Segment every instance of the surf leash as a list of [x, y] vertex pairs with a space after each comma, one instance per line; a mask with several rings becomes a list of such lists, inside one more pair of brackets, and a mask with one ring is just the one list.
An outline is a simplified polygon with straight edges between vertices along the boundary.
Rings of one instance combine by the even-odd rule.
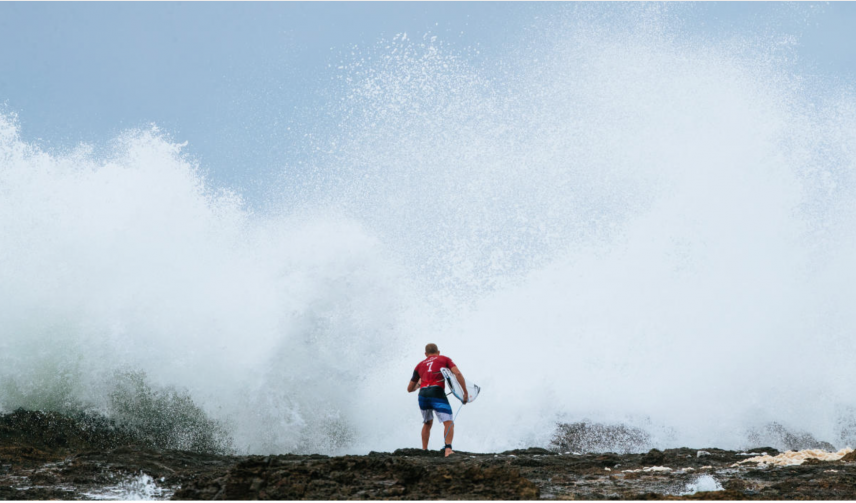
[[[465, 404], [462, 401], [462, 403], [458, 410], [453, 417], [453, 422], [452, 420], [453, 426], [454, 426], [458, 413], [459, 413]], [[450, 427], [444, 436], [444, 445], [445, 443], [449, 433], [450, 433], [452, 428]]]

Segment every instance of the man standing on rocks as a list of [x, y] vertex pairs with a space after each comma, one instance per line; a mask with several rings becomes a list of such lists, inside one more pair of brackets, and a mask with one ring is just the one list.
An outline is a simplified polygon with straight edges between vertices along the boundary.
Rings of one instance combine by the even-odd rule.
[[444, 424], [445, 452], [446, 457], [453, 453], [452, 444], [454, 433], [454, 427], [451, 406], [445, 394], [445, 381], [441, 372], [440, 368], [449, 368], [457, 378], [463, 388], [464, 398], [463, 403], [466, 404], [469, 398], [464, 378], [460, 371], [451, 359], [445, 356], [441, 356], [436, 344], [431, 343], [426, 345], [425, 352], [426, 359], [419, 363], [416, 367], [407, 388], [409, 393], [419, 389], [418, 399], [423, 418], [422, 437], [423, 450], [427, 450], [430, 433], [433, 422], [433, 413]]

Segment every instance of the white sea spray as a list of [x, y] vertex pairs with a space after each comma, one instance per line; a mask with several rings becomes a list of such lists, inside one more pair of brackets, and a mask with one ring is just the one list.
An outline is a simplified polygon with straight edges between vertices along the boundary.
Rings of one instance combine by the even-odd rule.
[[720, 482], [710, 475], [705, 474], [698, 477], [686, 485], [685, 489], [679, 494], [684, 495], [691, 495], [700, 492], [709, 492], [722, 491], [723, 487]]
[[773, 420], [841, 447], [854, 442], [853, 355], [854, 296], [856, 104], [851, 89], [799, 75], [781, 38], [703, 39], [681, 31], [679, 23], [652, 6], [572, 8], [534, 31], [501, 61], [471, 62], [467, 54], [413, 35], [367, 49], [343, 63], [334, 92], [341, 94], [310, 141], [308, 164], [288, 165], [277, 209], [252, 212], [235, 191], [215, 187], [169, 136], [154, 129], [125, 132], [107, 151], [86, 147], [60, 154], [21, 140], [14, 116], [0, 118], [0, 408], [110, 409], [116, 371], [142, 371], [152, 387], [184, 389], [207, 414], [226, 425], [238, 450], [252, 452], [364, 452], [418, 445], [419, 412], [403, 388], [426, 342], [437, 342], [484, 391], [478, 402], [460, 412], [456, 443], [473, 452], [547, 444], [557, 421], [589, 420], [633, 425], [649, 432], [654, 446], [746, 447], [746, 431]]

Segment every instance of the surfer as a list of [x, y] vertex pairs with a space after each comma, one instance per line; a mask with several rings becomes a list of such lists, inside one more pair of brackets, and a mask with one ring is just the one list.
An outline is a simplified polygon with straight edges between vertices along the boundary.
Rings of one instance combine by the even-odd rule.
[[409, 393], [419, 389], [418, 399], [423, 418], [422, 437], [423, 450], [427, 450], [434, 413], [444, 425], [445, 451], [446, 458], [453, 453], [452, 442], [454, 435], [454, 426], [451, 406], [445, 394], [445, 381], [440, 369], [449, 368], [459, 381], [463, 389], [463, 403], [467, 403], [469, 397], [464, 378], [460, 371], [451, 359], [441, 355], [436, 344], [431, 343], [426, 345], [425, 352], [426, 359], [419, 363], [416, 367], [407, 388]]

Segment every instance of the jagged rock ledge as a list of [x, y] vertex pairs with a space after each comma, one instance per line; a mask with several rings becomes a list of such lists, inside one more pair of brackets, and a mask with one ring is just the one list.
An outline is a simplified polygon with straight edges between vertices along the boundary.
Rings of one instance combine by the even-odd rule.
[[319, 499], [539, 499], [539, 489], [534, 483], [522, 477], [518, 468], [501, 464], [487, 464], [475, 457], [462, 456], [452, 459], [444, 459], [439, 456], [408, 456], [398, 453], [361, 456], [326, 457], [318, 456], [287, 456], [253, 457], [240, 462], [226, 473], [219, 476], [203, 478], [193, 482], [175, 493], [174, 499], [274, 499], [278, 500]]
[[0, 499], [93, 499], [110, 495], [117, 500], [133, 496], [116, 490], [143, 487], [149, 497], [180, 499], [701, 499], [856, 499], [856, 456], [850, 455], [835, 461], [810, 461], [798, 466], [776, 467], [739, 462], [759, 453], [779, 454], [774, 448], [761, 448], [742, 453], [717, 449], [653, 449], [643, 454], [579, 454], [535, 448], [486, 454], [460, 452], [447, 460], [438, 453], [411, 449], [357, 456], [326, 457], [321, 455], [239, 456], [161, 449], [100, 418], [73, 418], [51, 413], [20, 411], [0, 417]]

